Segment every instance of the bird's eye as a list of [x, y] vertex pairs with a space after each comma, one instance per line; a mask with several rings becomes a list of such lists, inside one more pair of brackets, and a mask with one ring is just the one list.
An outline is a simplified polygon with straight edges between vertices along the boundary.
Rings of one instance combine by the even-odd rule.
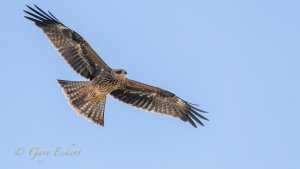
[[120, 70], [116, 71], [116, 74], [121, 74], [122, 72], [123, 71]]

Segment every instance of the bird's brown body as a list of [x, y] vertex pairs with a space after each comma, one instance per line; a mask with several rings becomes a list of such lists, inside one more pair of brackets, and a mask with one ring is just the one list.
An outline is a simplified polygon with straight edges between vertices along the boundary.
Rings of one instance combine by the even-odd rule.
[[83, 115], [92, 122], [104, 126], [104, 113], [106, 96], [110, 95], [119, 100], [127, 104], [146, 110], [173, 116], [188, 122], [195, 127], [196, 127], [195, 121], [201, 125], [204, 124], [197, 118], [208, 120], [198, 112], [206, 113], [199, 109], [170, 92], [160, 88], [148, 85], [126, 78], [127, 72], [123, 69], [111, 69], [98, 55], [84, 39], [78, 34], [64, 25], [55, 17], [50, 12], [46, 13], [38, 7], [34, 8], [27, 6], [32, 12], [23, 11], [29, 15], [24, 17], [34, 22], [39, 27], [40, 27], [54, 46], [75, 71], [90, 81], [72, 81], [58, 80], [59, 85], [61, 86], [70, 104], [78, 113]]
[[122, 69], [113, 69], [113, 70], [106, 72], [104, 70], [97, 76], [91, 81], [91, 84], [98, 87], [100, 89], [98, 90], [103, 90], [104, 93], [104, 91], [108, 94], [113, 91], [119, 88], [124, 84], [125, 80], [126, 79], [125, 74], [117, 74], [114, 72], [118, 71], [122, 71]]

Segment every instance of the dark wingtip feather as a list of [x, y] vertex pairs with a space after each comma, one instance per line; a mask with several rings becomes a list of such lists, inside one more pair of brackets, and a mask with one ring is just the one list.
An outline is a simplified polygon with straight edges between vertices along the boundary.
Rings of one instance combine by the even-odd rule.
[[37, 22], [42, 22], [38, 20], [27, 16], [24, 16], [25, 18], [32, 21], [36, 23]]
[[[31, 16], [32, 16], [32, 18], [30, 17], [25, 17], [28, 19], [37, 22], [35, 21], [39, 21], [40, 24], [41, 22], [45, 24], [54, 23], [62, 24], [63, 25], [55, 16], [54, 18], [54, 15], [49, 12], [49, 14], [48, 14], [45, 12], [40, 8], [36, 5], [34, 4], [35, 9], [28, 5], [26, 5], [29, 10], [30, 11], [23, 10], [25, 13]], [[30, 18], [32, 19], [29, 19]]]
[[195, 110], [203, 113], [210, 113], [206, 111], [205, 111], [195, 107], [195, 106], [199, 106], [194, 104], [188, 103], [189, 107], [190, 107]]
[[46, 18], [52, 20], [54, 19], [50, 17], [52, 16], [50, 16], [36, 5], [34, 5], [36, 8], [37, 9], [43, 14], [39, 14], [42, 15]]
[[189, 115], [191, 116], [193, 120], [194, 120], [201, 125], [204, 126], [204, 125], [194, 114], [190, 113]]
[[192, 109], [190, 109], [191, 113], [192, 113], [201, 118], [205, 120], [209, 121], [207, 118], [200, 114], [196, 111]]
[[46, 21], [46, 19], [42, 17], [32, 13], [25, 10], [24, 11], [25, 13], [33, 17], [35, 18], [33, 19], [36, 19], [40, 21], [44, 21], [42, 22]]
[[62, 24], [60, 21], [61, 20], [58, 20], [49, 10], [48, 12], [54, 19], [55, 20], [59, 23]]
[[189, 108], [177, 108], [176, 111], [179, 116], [180, 119], [186, 122], [189, 122], [193, 127], [197, 128], [197, 125], [194, 123], [196, 122], [202, 126], [204, 126], [204, 125], [193, 113]]
[[193, 106], [196, 106], [196, 104], [192, 104], [192, 103], [185, 102], [186, 104], [186, 106], [182, 109], [184, 114], [188, 117], [185, 118], [190, 122], [188, 123], [192, 124], [195, 128], [194, 123], [195, 125], [194, 121], [201, 125], [202, 126], [204, 126], [203, 122], [199, 119], [201, 119], [209, 121], [207, 118], [200, 114], [200, 112], [203, 113], [208, 113], [208, 112], [201, 110]]
[[197, 128], [197, 126], [194, 122], [189, 116], [188, 114], [186, 117], [186, 119], [193, 127]]
[[190, 105], [196, 106], [200, 106], [197, 104], [193, 104], [195, 103], [186, 102]]

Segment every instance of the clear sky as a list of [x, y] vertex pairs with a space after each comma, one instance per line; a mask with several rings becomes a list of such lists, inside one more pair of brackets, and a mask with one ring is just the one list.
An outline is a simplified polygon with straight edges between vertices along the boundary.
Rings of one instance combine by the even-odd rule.
[[[2, 134], [0, 141], [0, 168], [74, 168], [133, 169], [180, 169], [184, 168], [225, 169], [300, 169], [300, 122], [300, 19], [300, 1], [294, 0], [225, 0], [152, 0], [68, 1], [55, 0], [51, 1], [1, 1], [1, 35], [0, 47], [1, 63], [0, 70], [1, 80], [0, 99], [1, 107], [0, 130]], [[207, 116], [210, 120], [202, 127], [196, 129], [188, 124], [174, 118], [144, 111], [124, 104], [110, 97], [107, 99], [104, 128], [94, 125], [76, 113], [68, 104], [55, 79], [76, 80], [85, 80], [70, 68], [35, 25], [24, 18], [23, 10], [26, 6], [36, 4], [45, 10], [49, 10], [66, 25], [82, 35], [112, 68], [126, 68], [130, 78], [166, 89], [193, 103], [199, 104], [200, 108], [210, 112]], [[61, 154], [69, 149], [73, 154]]]

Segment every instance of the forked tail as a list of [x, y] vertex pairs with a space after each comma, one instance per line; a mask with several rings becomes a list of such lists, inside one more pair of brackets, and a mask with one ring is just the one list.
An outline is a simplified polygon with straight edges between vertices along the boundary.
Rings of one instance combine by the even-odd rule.
[[104, 126], [104, 115], [105, 105], [106, 95], [102, 95], [101, 93], [97, 92], [96, 87], [92, 85], [90, 81], [73, 81], [57, 80], [58, 83], [62, 88], [65, 94], [69, 101], [69, 103], [78, 113], [83, 115], [89, 120], [96, 124], [101, 124], [99, 125]]

